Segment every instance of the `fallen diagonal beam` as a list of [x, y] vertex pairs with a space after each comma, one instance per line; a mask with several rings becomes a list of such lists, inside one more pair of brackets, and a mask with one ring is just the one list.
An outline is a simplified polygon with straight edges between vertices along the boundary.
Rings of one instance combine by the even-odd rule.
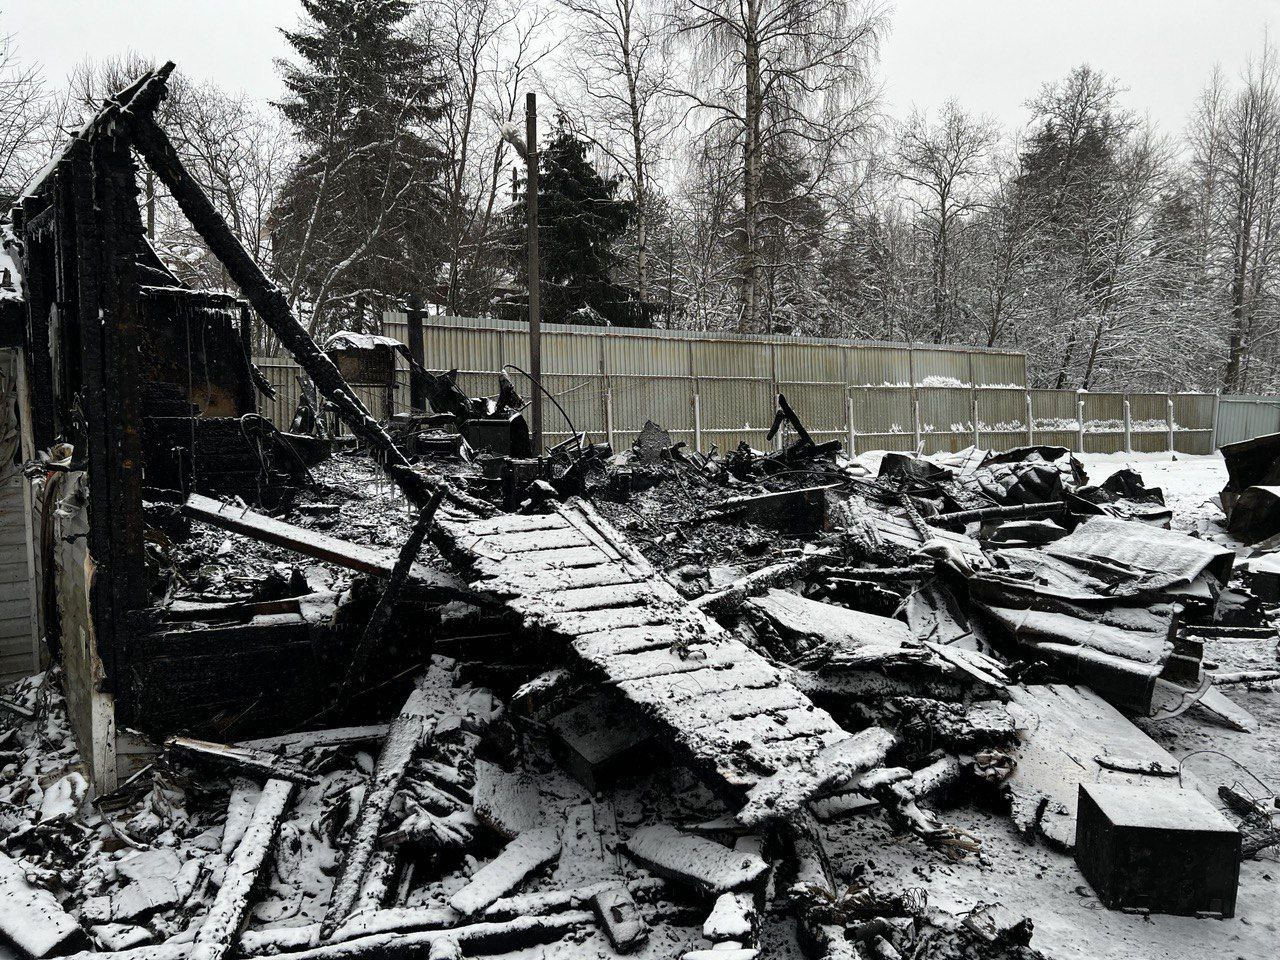
[[373, 649], [381, 643], [403, 588], [409, 579], [443, 496], [442, 491], [436, 491], [420, 513], [394, 564], [387, 584], [356, 646], [336, 700], [338, 710], [346, 705], [353, 689], [362, 679], [369, 656]]
[[118, 117], [127, 125], [132, 141], [161, 182], [168, 189], [186, 217], [263, 320], [355, 434], [373, 449], [376, 458], [413, 504], [420, 506], [426, 502], [435, 484], [412, 469], [408, 461], [378, 421], [371, 416], [336, 367], [292, 313], [286, 293], [265, 274], [222, 218], [197, 182], [186, 169], [165, 132], [156, 124], [153, 113], [167, 92], [167, 79], [174, 66], [172, 62], [150, 72], [107, 105], [103, 112], [108, 120]]
[[222, 960], [228, 955], [244, 924], [250, 905], [250, 897], [268, 861], [295, 788], [293, 783], [283, 780], [270, 780], [263, 788], [249, 826], [237, 847], [227, 867], [224, 880], [192, 946], [189, 960]]
[[[272, 518], [254, 511], [198, 494], [191, 494], [182, 507], [187, 516], [225, 530], [345, 568], [389, 579], [394, 573], [398, 558], [395, 553], [360, 545]], [[412, 563], [405, 575], [416, 584], [437, 589], [454, 596], [468, 595], [466, 585], [458, 578], [418, 563]]]

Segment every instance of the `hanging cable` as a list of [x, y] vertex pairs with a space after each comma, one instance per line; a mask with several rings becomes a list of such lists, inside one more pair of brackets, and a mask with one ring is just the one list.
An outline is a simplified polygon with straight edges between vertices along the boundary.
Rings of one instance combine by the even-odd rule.
[[526, 371], [514, 363], [503, 364], [502, 370], [513, 369], [527, 377], [536, 389], [540, 390], [543, 395], [552, 402], [562, 415], [566, 421], [573, 436], [578, 436], [580, 435], [568, 414], [557, 400], [555, 396], [549, 392], [539, 383], [534, 381], [531, 375]]

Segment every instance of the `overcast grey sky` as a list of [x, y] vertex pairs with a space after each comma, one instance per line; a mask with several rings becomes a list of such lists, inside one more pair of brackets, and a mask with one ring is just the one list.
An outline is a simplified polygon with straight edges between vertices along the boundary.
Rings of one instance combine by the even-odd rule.
[[[1022, 105], [1043, 82], [1063, 75], [1084, 60], [1118, 77], [1127, 88], [1126, 103], [1149, 114], [1166, 132], [1180, 129], [1215, 61], [1236, 75], [1248, 55], [1260, 49], [1265, 29], [1280, 26], [1280, 0], [897, 0], [880, 70], [889, 111], [899, 115], [915, 105], [932, 109], [952, 95], [972, 110], [991, 115], [1006, 126], [1020, 126], [1026, 118]], [[278, 97], [280, 87], [272, 61], [286, 52], [278, 27], [294, 25], [301, 7], [296, 0], [0, 0], [0, 30], [15, 34], [23, 57], [42, 62], [55, 82], [86, 56], [123, 52], [130, 48], [150, 57], [175, 60], [182, 71], [264, 99]]]

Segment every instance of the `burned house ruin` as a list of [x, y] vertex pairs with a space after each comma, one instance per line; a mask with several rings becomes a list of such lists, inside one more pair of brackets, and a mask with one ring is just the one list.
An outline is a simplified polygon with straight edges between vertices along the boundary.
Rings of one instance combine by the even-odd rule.
[[[815, 437], [783, 394], [764, 415], [774, 449], [694, 450], [651, 421], [627, 451], [576, 433], [535, 458], [515, 381], [500, 370], [497, 398], [467, 397], [449, 361], [379, 336], [346, 332], [317, 345], [186, 172], [154, 117], [172, 64], [121, 90], [65, 145], [13, 210], [0, 293], [0, 393], [5, 396], [8, 485], [0, 564], [31, 563], [34, 606], [7, 619], [34, 625], [47, 673], [17, 682], [2, 698], [0, 937], [18, 956], [154, 960], [277, 956], [324, 960], [406, 956], [679, 957], [683, 959], [1040, 957], [1039, 920], [1058, 948], [1072, 928], [1138, 955], [1161, 937], [1209, 949], [1212, 923], [1161, 925], [1166, 917], [1214, 917], [1244, 951], [1274, 938], [1274, 882], [1259, 861], [1280, 845], [1275, 736], [1276, 579], [1264, 552], [1246, 561], [1217, 519], [1187, 518], [1132, 469], [1091, 485], [1080, 459], [1058, 445], [853, 458], [839, 440]], [[138, 207], [137, 162], [153, 170], [236, 283], [237, 296], [184, 288], [146, 242]], [[250, 324], [266, 323], [306, 375], [306, 401], [283, 433], [261, 415], [272, 391], [251, 360]], [[396, 362], [410, 370], [412, 410], [394, 410]], [[1235, 478], [1246, 492], [1270, 481], [1270, 465]], [[356, 385], [386, 401], [367, 409]]]

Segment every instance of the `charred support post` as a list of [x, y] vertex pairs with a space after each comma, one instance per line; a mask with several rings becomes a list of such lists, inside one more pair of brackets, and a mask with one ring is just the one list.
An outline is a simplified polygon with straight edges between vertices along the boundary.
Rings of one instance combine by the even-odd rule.
[[408, 298], [407, 313], [408, 347], [413, 363], [410, 372], [410, 407], [413, 412], [422, 412], [427, 410], [427, 393], [426, 384], [421, 371], [425, 368], [425, 351], [422, 300], [416, 293]]
[[98, 136], [81, 147], [72, 168], [83, 397], [88, 428], [89, 499], [90, 517], [89, 548], [98, 570], [91, 601], [100, 654], [106, 663], [110, 690], [115, 691], [128, 661], [128, 611], [146, 605], [141, 484], [141, 442], [136, 365], [139, 349], [140, 306], [133, 258], [121, 254], [137, 241], [128, 232], [142, 232], [137, 212], [137, 191], [128, 143], [120, 136]]
[[526, 96], [526, 134], [528, 177], [526, 192], [526, 208], [528, 220], [528, 295], [530, 350], [530, 375], [532, 380], [530, 429], [533, 456], [540, 457], [543, 452], [543, 402], [541, 377], [540, 300], [540, 270], [538, 224], [539, 160], [537, 142], [537, 117], [536, 94], [530, 91]]
[[166, 80], [174, 65], [169, 63], [145, 76], [116, 99], [111, 112], [127, 123], [134, 144], [177, 202], [180, 208], [257, 312], [358, 437], [375, 451], [384, 468], [412, 503], [421, 507], [429, 498], [431, 483], [411, 469], [408, 461], [381, 426], [370, 415], [335, 366], [291, 312], [285, 293], [271, 281], [241, 244], [182, 163], [166, 134], [155, 122], [153, 113], [166, 92]]

